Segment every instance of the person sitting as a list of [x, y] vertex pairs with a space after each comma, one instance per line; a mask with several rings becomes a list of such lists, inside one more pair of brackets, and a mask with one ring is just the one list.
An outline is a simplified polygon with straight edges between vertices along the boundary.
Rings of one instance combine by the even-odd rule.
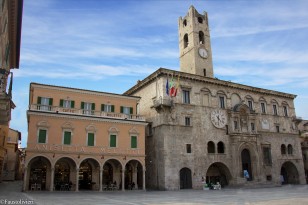
[[131, 189], [132, 191], [135, 187], [135, 183], [133, 181], [131, 185]]

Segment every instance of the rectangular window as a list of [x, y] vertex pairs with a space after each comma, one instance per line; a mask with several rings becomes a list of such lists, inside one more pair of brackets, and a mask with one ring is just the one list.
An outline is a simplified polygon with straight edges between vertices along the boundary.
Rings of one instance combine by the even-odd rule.
[[186, 144], [186, 153], [191, 153], [192, 152], [191, 148], [191, 144]]
[[93, 115], [94, 113], [95, 108], [95, 104], [94, 103], [82, 102], [81, 103], [81, 109], [83, 109], [83, 114], [89, 115]]
[[225, 108], [225, 104], [224, 97], [223, 96], [219, 96], [219, 104], [220, 108]]
[[137, 148], [137, 136], [131, 136], [131, 148]]
[[280, 132], [279, 127], [277, 124], [276, 128], [276, 132], [279, 133]]
[[288, 114], [287, 106], [283, 106], [284, 113], [284, 117], [285, 115], [287, 118]]
[[273, 107], [273, 113], [274, 115], [278, 115], [277, 110], [277, 105], [274, 104]]
[[255, 124], [253, 123], [251, 123], [251, 130], [254, 131], [255, 131]]
[[134, 108], [130, 107], [121, 106], [120, 108], [120, 112], [124, 114], [131, 115], [129, 114], [133, 114], [133, 109]]
[[234, 129], [237, 130], [238, 129], [238, 125], [237, 121], [234, 121]]
[[60, 99], [60, 107], [67, 108], [74, 108], [74, 106], [75, 102], [71, 100], [68, 100]]
[[51, 98], [42, 97], [38, 97], [37, 102], [39, 110], [47, 111], [51, 111], [51, 107], [53, 103], [53, 99]]
[[188, 104], [190, 104], [190, 91], [186, 90], [184, 90], [182, 91], [183, 99], [183, 103]]
[[266, 103], [261, 102], [261, 111], [264, 115], [266, 113], [265, 104]]
[[110, 147], [116, 147], [116, 135], [110, 135]]
[[46, 143], [47, 135], [47, 130], [43, 129], [39, 129], [38, 143]]
[[190, 126], [191, 125], [190, 122], [190, 117], [185, 117], [185, 126]]
[[63, 144], [68, 145], [72, 144], [71, 143], [71, 132], [67, 131], [64, 131], [64, 135]]
[[94, 146], [94, 133], [88, 133], [87, 146]]
[[114, 105], [104, 104], [102, 104], [101, 107], [101, 111], [106, 112], [114, 112]]
[[248, 100], [248, 106], [251, 112], [253, 109], [253, 104], [251, 100]]
[[271, 152], [271, 148], [269, 147], [263, 147], [263, 158], [264, 164], [268, 166], [272, 165]]

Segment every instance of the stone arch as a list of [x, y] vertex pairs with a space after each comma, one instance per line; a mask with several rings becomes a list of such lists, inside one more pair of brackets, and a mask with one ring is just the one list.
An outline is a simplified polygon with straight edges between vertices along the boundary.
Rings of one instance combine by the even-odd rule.
[[[242, 177], [243, 177], [244, 169], [246, 165], [243, 164], [246, 163], [250, 163], [242, 160], [242, 154], [243, 150], [248, 150], [250, 155], [250, 162], [251, 170], [248, 171], [250, 176], [249, 175], [250, 180], [254, 180], [254, 176], [257, 176], [258, 165], [259, 163], [259, 159], [255, 145], [249, 142], [244, 142], [239, 146], [238, 151], [238, 152], [240, 171], [239, 176]], [[249, 164], [248, 165], [249, 167]]]
[[189, 44], [188, 34], [186, 33], [183, 38], [184, 46], [185, 49]]
[[82, 160], [79, 165], [79, 189], [84, 190], [98, 190], [99, 188], [99, 177], [100, 165], [98, 161], [96, 159], [92, 158], [89, 157]]
[[199, 31], [199, 42], [200, 44], [204, 44], [204, 33], [201, 31]]
[[192, 187], [192, 173], [191, 169], [190, 169], [186, 167], [182, 168], [179, 172], [180, 185], [180, 189], [191, 189]]
[[221, 141], [220, 140], [217, 144], [217, 153], [225, 153], [225, 146], [223, 142]]
[[232, 93], [231, 96], [231, 106], [233, 109], [236, 105], [241, 103], [242, 101], [240, 96], [236, 93]]
[[54, 190], [61, 190], [59, 191], [70, 190], [74, 187], [74, 189], [76, 189], [76, 183], [75, 185], [76, 180], [76, 176], [77, 164], [74, 159], [64, 156], [66, 157], [61, 156], [55, 161], [54, 170]]
[[282, 164], [280, 171], [280, 176], [282, 184], [299, 184], [299, 175], [298, 171], [296, 167], [293, 162], [287, 161]]
[[228, 185], [230, 180], [232, 180], [232, 176], [230, 171], [229, 169], [224, 163], [220, 162], [214, 162], [216, 163], [212, 163], [208, 168], [206, 172], [206, 183], [210, 183], [217, 184], [218, 181], [221, 185], [223, 187]]
[[281, 155], [285, 155], [286, 153], [286, 148], [285, 144], [282, 144], [281, 147]]
[[142, 189], [143, 187], [143, 171], [145, 168], [141, 162], [139, 160], [135, 159], [130, 159], [125, 165], [125, 181], [124, 186], [125, 184], [125, 189]]
[[111, 184], [112, 183], [116, 185], [116, 189], [121, 189], [122, 187], [122, 175], [123, 167], [124, 167], [121, 162], [117, 159], [113, 158], [109, 158], [104, 162], [102, 166], [103, 168], [103, 175], [102, 182], [103, 186], [107, 186]]
[[288, 155], [292, 155], [293, 153], [293, 146], [290, 144], [289, 143], [287, 147]]
[[215, 153], [216, 152], [215, 147], [215, 143], [213, 141], [209, 141], [207, 144], [207, 149], [208, 153]]

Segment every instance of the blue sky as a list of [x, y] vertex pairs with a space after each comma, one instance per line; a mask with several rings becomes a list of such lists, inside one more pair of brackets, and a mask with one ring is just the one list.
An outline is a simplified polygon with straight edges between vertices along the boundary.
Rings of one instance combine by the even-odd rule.
[[218, 78], [247, 85], [296, 94], [295, 105], [297, 115], [308, 120], [308, 45], [307, 41], [308, 33], [308, 0], [168, 0], [24, 0], [20, 69], [14, 70], [13, 101], [17, 106], [12, 113], [11, 128], [22, 131], [22, 147], [26, 147], [27, 133], [27, 123], [26, 112], [29, 101], [28, 95], [30, 82], [34, 82], [116, 93], [123, 93], [137, 82], [161, 67], [179, 70], [178, 25], [178, 17], [186, 15], [190, 5], [194, 5], [199, 13], [208, 12], [213, 56], [214, 75]]

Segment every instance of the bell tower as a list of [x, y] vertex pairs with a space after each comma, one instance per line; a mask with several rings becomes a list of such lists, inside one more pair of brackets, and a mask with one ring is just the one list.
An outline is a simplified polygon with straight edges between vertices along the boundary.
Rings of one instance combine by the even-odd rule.
[[180, 61], [180, 71], [184, 72], [213, 78], [214, 76], [213, 70], [212, 55], [208, 22], [208, 17], [206, 12], [204, 12], [204, 15], [199, 14], [195, 8], [191, 6], [187, 14], [184, 18], [180, 17], [178, 26], [179, 28], [179, 39]]

